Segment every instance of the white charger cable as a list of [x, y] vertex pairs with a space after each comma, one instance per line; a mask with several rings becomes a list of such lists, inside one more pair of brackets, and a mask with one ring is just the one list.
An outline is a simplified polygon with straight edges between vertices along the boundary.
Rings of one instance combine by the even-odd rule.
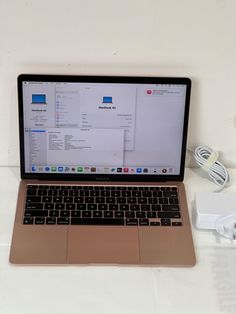
[[193, 152], [193, 155], [196, 162], [201, 168], [207, 172], [209, 176], [219, 187], [216, 191], [221, 191], [226, 185], [230, 183], [230, 177], [228, 172], [224, 165], [218, 161], [218, 156], [219, 156], [218, 152], [214, 151], [210, 147], [204, 146], [200, 145], [202, 146], [197, 146], [194, 150], [190, 149], [189, 150]]

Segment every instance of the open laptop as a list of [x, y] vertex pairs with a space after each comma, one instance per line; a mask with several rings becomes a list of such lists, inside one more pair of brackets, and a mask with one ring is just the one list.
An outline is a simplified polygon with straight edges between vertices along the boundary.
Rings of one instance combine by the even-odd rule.
[[10, 256], [10, 262], [18, 264], [116, 264], [178, 266], [193, 266], [195, 262], [195, 255], [183, 182], [191, 81], [187, 78], [85, 76], [40, 75], [21, 74], [18, 79], [21, 173], [22, 180], [20, 184]]

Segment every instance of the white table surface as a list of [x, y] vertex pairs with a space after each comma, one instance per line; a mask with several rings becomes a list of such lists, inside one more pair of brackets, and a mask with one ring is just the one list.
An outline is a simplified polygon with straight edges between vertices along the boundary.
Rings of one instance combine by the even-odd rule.
[[[8, 260], [14, 219], [18, 186], [20, 178], [18, 167], [0, 167], [0, 314], [72, 314], [76, 313], [87, 314], [131, 314], [200, 314], [236, 313], [236, 244], [217, 236], [212, 231], [198, 231], [193, 225], [193, 234], [197, 258], [197, 265], [192, 268], [137, 267], [101, 266], [18, 266], [10, 264]], [[192, 217], [194, 192], [203, 190], [214, 191], [216, 186], [205, 178], [200, 169], [186, 169], [185, 182], [190, 213]], [[223, 192], [225, 193], [236, 193], [236, 170], [229, 170], [232, 177], [232, 185]]]

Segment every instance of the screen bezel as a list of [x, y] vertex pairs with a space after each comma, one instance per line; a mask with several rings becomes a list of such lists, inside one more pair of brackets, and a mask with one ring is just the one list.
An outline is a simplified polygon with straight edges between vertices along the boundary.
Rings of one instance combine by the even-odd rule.
[[[182, 77], [144, 77], [122, 76], [91, 76], [69, 75], [57, 75], [35, 74], [20, 74], [17, 79], [18, 87], [19, 124], [20, 156], [21, 179], [53, 180], [84, 181], [111, 181], [148, 182], [183, 181], [184, 176], [185, 158], [186, 152], [187, 134], [189, 113], [191, 82], [190, 78]], [[74, 174], [68, 173], [25, 173], [25, 159], [24, 138], [23, 97], [23, 81], [54, 82], [73, 82], [100, 83], [115, 83], [138, 84], [175, 84], [186, 85], [185, 112], [184, 111], [183, 129], [182, 146], [180, 162], [180, 173], [171, 175], [159, 175], [125, 174], [84, 174], [78, 173]]]

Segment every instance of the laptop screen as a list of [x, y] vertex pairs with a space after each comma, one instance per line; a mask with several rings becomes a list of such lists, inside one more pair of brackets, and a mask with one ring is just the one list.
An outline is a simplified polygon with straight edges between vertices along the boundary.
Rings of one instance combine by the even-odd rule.
[[18, 78], [20, 114], [22, 167], [25, 174], [44, 174], [69, 176], [78, 175], [92, 176], [96, 174], [114, 176], [121, 175], [150, 177], [180, 175], [186, 142], [187, 119], [190, 89], [190, 79], [158, 78], [101, 77], [22, 75]]

